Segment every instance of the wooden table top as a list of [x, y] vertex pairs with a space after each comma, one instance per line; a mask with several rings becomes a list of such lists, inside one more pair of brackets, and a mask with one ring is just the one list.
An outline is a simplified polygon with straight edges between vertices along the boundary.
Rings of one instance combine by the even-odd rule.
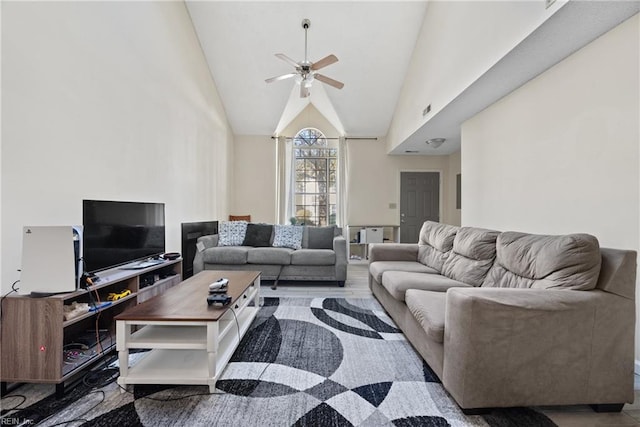
[[[235, 302], [260, 275], [260, 271], [226, 271], [206, 270], [195, 275], [168, 290], [164, 293], [128, 309], [116, 316], [115, 320], [126, 320], [161, 321], [165, 320], [178, 321], [216, 321], [231, 307], [235, 307]], [[229, 279], [227, 294], [232, 297], [232, 302], [224, 307], [219, 304], [208, 305], [207, 300], [209, 294], [208, 285], [223, 277]]]

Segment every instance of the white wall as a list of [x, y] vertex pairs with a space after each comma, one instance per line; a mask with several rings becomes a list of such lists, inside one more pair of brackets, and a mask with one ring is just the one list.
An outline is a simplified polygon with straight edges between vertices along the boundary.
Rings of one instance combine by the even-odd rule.
[[[464, 123], [462, 129], [462, 224], [492, 228], [552, 234], [583, 232], [594, 234], [603, 246], [638, 250], [640, 246], [640, 84], [640, 18], [636, 15], [575, 53], [522, 87]], [[636, 337], [636, 354], [640, 354], [640, 339]]]
[[[429, 1], [426, 12], [387, 137], [387, 151], [392, 150], [459, 95], [561, 7], [567, 2], [558, 0], [546, 10], [544, 1]], [[422, 112], [430, 103], [432, 111], [424, 118]]]
[[227, 120], [183, 2], [2, 2], [2, 238], [2, 293], [7, 292], [11, 283], [19, 277], [22, 225], [82, 224], [82, 198], [166, 202], [167, 250], [180, 250], [180, 222], [216, 219], [227, 214], [231, 174], [226, 162], [232, 158], [232, 137]]
[[[390, 156], [386, 153], [384, 137], [377, 140], [347, 140], [349, 164], [349, 179], [348, 183], [349, 201], [348, 224], [355, 225], [399, 225], [400, 183], [400, 171], [436, 171], [441, 173], [441, 204], [442, 221], [453, 224], [460, 224], [459, 213], [455, 208], [455, 174], [460, 172], [460, 157], [459, 152], [449, 156]], [[275, 222], [275, 168], [276, 146], [269, 136], [237, 136], [235, 144], [233, 211], [239, 214], [251, 214], [254, 221]], [[293, 137], [301, 128], [312, 127], [319, 129], [328, 137], [334, 138], [339, 136], [338, 131], [311, 105], [304, 110], [283, 130], [282, 135]], [[390, 203], [395, 203], [397, 208], [389, 208]]]
[[[348, 184], [349, 198], [348, 223], [354, 225], [400, 225], [400, 172], [407, 171], [440, 172], [441, 180], [441, 222], [456, 224], [455, 211], [455, 193], [451, 193], [449, 156], [391, 156], [386, 153], [386, 141], [382, 138], [377, 141], [363, 140], [348, 140], [349, 160], [349, 180]], [[395, 204], [397, 208], [390, 208], [390, 204]], [[455, 191], [455, 180], [452, 188]]]
[[[313, 104], [309, 104], [286, 126], [280, 134], [281, 135], [289, 137], [294, 137], [301, 129], [310, 127], [318, 129], [328, 138], [338, 138], [340, 134], [337, 129], [333, 126], [323, 114], [319, 112]], [[337, 146], [337, 140], [329, 140], [328, 145]]]
[[275, 195], [276, 181], [276, 141], [269, 136], [235, 136], [234, 155], [235, 160], [233, 169], [234, 177], [234, 185], [232, 193], [232, 204], [233, 208], [229, 213], [237, 215], [245, 215], [250, 214], [253, 222], [276, 223], [276, 199]]

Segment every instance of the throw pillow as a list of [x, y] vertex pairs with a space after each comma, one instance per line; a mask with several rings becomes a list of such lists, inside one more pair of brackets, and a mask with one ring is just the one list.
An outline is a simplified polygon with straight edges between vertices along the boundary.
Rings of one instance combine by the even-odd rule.
[[302, 236], [303, 232], [303, 226], [285, 225], [275, 225], [275, 234], [273, 243], [272, 247], [284, 247], [294, 249], [301, 249]]
[[245, 237], [247, 226], [247, 221], [221, 221], [219, 228], [219, 237], [218, 246], [242, 246]]
[[249, 223], [247, 226], [244, 242], [241, 244], [244, 246], [262, 247], [266, 247], [270, 246], [270, 242], [271, 236], [273, 230], [273, 226], [268, 224], [259, 224]]
[[308, 248], [313, 249], [333, 249], [333, 241], [335, 234], [335, 226], [331, 226], [327, 227], [308, 227]]

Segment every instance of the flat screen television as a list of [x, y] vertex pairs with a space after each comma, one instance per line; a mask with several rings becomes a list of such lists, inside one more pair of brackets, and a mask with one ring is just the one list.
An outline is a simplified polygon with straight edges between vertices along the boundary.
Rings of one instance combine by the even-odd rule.
[[165, 210], [164, 203], [131, 202], [95, 200], [83, 200], [83, 254], [85, 270], [91, 273], [145, 259], [152, 258], [165, 252]]

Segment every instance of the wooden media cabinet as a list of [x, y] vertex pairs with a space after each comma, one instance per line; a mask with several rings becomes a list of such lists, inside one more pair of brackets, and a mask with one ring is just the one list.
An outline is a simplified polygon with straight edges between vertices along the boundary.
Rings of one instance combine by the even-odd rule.
[[[113, 350], [116, 343], [114, 317], [126, 310], [164, 292], [182, 281], [182, 259], [178, 258], [140, 269], [113, 268], [97, 274], [98, 280], [90, 288], [39, 298], [12, 294], [2, 298], [2, 315], [0, 343], [0, 377], [2, 384], [2, 394], [6, 393], [8, 383], [56, 383], [56, 396], [63, 397], [65, 383], [74, 379]], [[65, 305], [68, 309], [74, 303], [87, 303], [91, 306], [107, 302], [110, 293], [121, 294], [129, 290], [128, 294], [97, 310], [82, 313], [70, 318], [65, 318]]]

